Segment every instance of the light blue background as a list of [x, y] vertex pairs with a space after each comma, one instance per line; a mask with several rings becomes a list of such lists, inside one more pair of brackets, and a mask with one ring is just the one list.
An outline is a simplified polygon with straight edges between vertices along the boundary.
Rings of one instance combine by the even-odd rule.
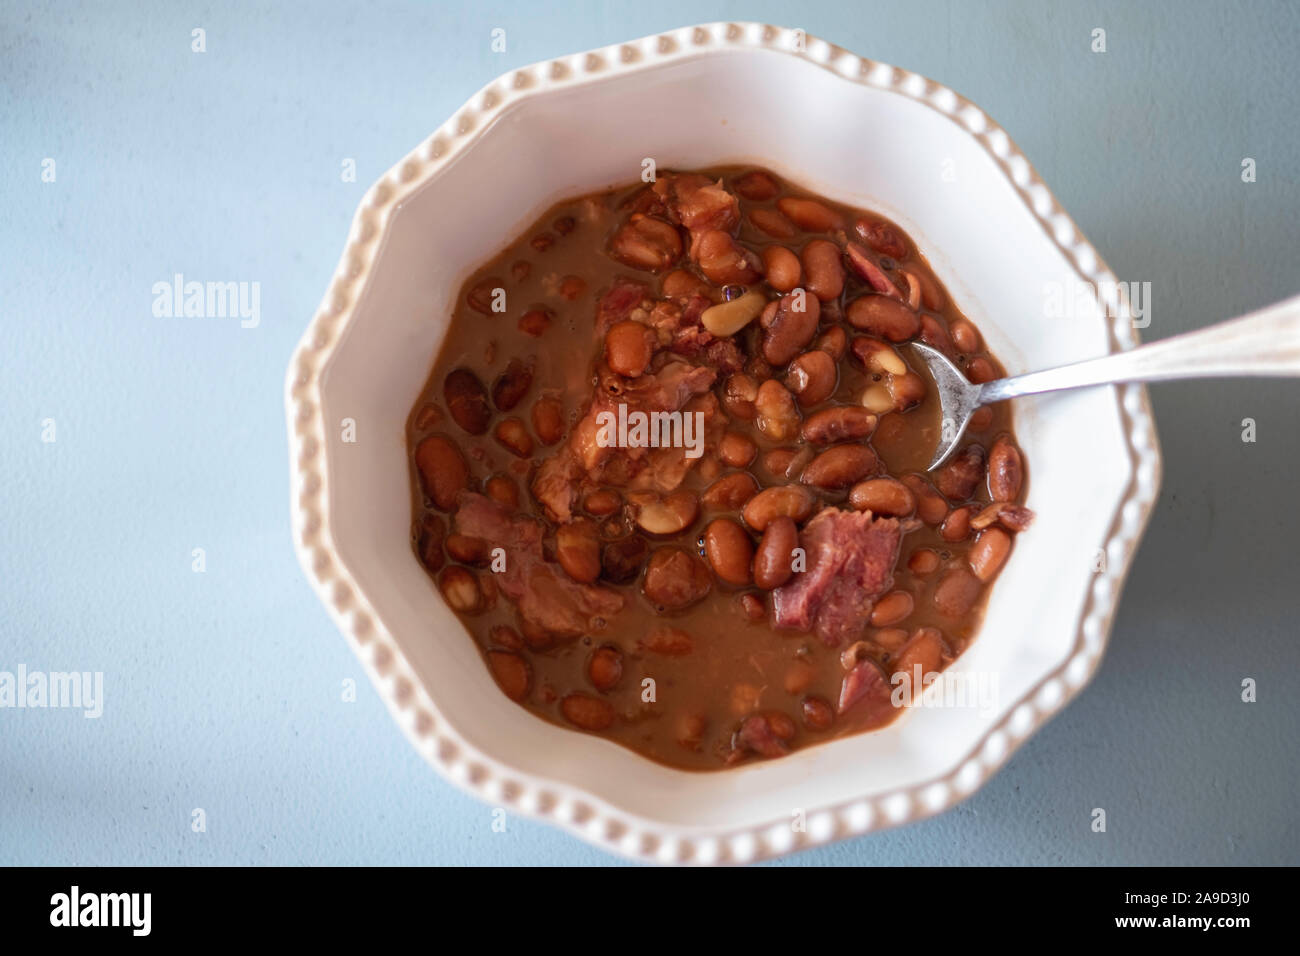
[[[546, 827], [519, 819], [495, 835], [488, 809], [443, 783], [402, 738], [300, 573], [291, 549], [281, 384], [287, 359], [330, 279], [355, 207], [367, 186], [494, 76], [523, 64], [713, 18], [779, 22], [930, 76], [972, 98], [1005, 126], [1122, 279], [1153, 283], [1152, 340], [1228, 317], [1300, 291], [1298, 7], [1282, 3], [691, 3], [538, 5], [397, 3], [80, 5], [4, 3], [0, 29], [0, 669], [103, 670], [107, 702], [99, 721], [65, 711], [0, 711], [0, 863], [362, 863], [605, 864], [613, 858]], [[1163, 496], [1127, 589], [1106, 660], [1092, 686], [974, 798], [939, 819], [797, 856], [790, 863], [1280, 863], [1300, 860], [1295, 797], [1298, 720], [1296, 518], [1300, 382], [1164, 385], [1152, 390], [1167, 467]], [[174, 274], [261, 282], [261, 327], [242, 331], [233, 320], [168, 321], [151, 316], [151, 285]], [[1238, 702], [1243, 676], [1259, 680], [1259, 703]], [[1108, 834], [1090, 833], [1091, 808], [1108, 809]], [[340, 703], [340, 681], [358, 678], [360, 700]], [[1107, 29], [1109, 53], [1089, 52], [1092, 28]], [[490, 52], [490, 29], [507, 29], [508, 53]], [[190, 29], [207, 29], [207, 53], [190, 52]], [[1242, 418], [1258, 420], [1258, 443], [1241, 443]], [[356, 158], [358, 183], [340, 182], [342, 158]], [[1241, 182], [1240, 161], [1257, 159], [1258, 183]], [[190, 572], [194, 547], [207, 549], [207, 573]], [[207, 811], [208, 832], [190, 832], [193, 807]], [[57, 182], [41, 183], [43, 158], [57, 160]], [[44, 418], [57, 421], [57, 442], [40, 442]]]

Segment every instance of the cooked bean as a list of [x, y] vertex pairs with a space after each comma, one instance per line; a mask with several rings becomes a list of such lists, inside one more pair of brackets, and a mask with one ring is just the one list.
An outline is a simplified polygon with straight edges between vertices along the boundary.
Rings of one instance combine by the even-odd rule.
[[755, 403], [758, 428], [770, 439], [776, 441], [787, 441], [797, 436], [800, 424], [800, 417], [794, 397], [780, 382], [773, 378], [760, 385]]
[[881, 340], [864, 336], [857, 336], [852, 340], [851, 347], [854, 357], [860, 361], [868, 372], [896, 376], [908, 374], [909, 367], [894, 348]]
[[510, 417], [499, 421], [494, 431], [494, 437], [497, 442], [517, 457], [522, 458], [527, 458], [531, 456], [534, 450], [534, 442], [523, 421], [517, 417]]
[[754, 405], [758, 392], [758, 383], [749, 375], [742, 373], [734, 373], [729, 376], [724, 384], [721, 402], [728, 415], [746, 421], [753, 420], [756, 414]]
[[604, 344], [606, 362], [613, 371], [631, 379], [644, 373], [652, 358], [654, 337], [652, 331], [642, 323], [630, 320], [625, 320], [616, 323], [607, 331]]
[[920, 331], [919, 336], [922, 342], [941, 352], [951, 360], [955, 361], [957, 357], [956, 349], [946, 328], [941, 319], [929, 314], [922, 314], [920, 318]]
[[607, 645], [596, 649], [592, 654], [588, 663], [588, 677], [595, 688], [603, 693], [610, 690], [618, 684], [623, 672], [623, 654], [618, 648]]
[[939, 568], [940, 558], [937, 552], [927, 548], [923, 548], [913, 552], [908, 561], [908, 568], [912, 573], [922, 577], [927, 576]]
[[793, 575], [793, 550], [798, 547], [798, 531], [794, 520], [787, 515], [779, 514], [769, 520], [764, 531], [754, 558], [754, 583], [765, 590], [772, 590], [785, 584]]
[[944, 520], [940, 528], [940, 536], [947, 542], [954, 543], [964, 540], [968, 537], [970, 530], [970, 523], [973, 510], [972, 506], [964, 506], [951, 511]]
[[1008, 435], [1001, 435], [996, 440], [989, 455], [987, 484], [990, 496], [994, 501], [1015, 501], [1019, 496], [1023, 480], [1023, 468], [1020, 452]]
[[655, 272], [662, 271], [672, 266], [681, 255], [683, 247], [681, 237], [676, 228], [671, 224], [649, 216], [634, 213], [609, 242], [612, 255], [621, 262], [634, 268]]
[[488, 650], [486, 656], [489, 668], [497, 684], [508, 698], [517, 702], [523, 700], [527, 695], [531, 681], [530, 665], [522, 656], [509, 650]]
[[848, 344], [847, 334], [841, 326], [833, 326], [827, 330], [815, 340], [814, 347], [823, 351], [830, 355], [833, 360], [837, 362], [843, 358], [846, 352]]
[[849, 303], [846, 312], [846, 319], [853, 327], [893, 342], [903, 342], [917, 335], [923, 326], [922, 317], [912, 310], [904, 303], [886, 295], [872, 293], [858, 297]]
[[518, 328], [525, 334], [535, 337], [540, 337], [548, 330], [553, 319], [553, 311], [543, 307], [535, 307], [526, 311], [519, 319]]
[[702, 599], [710, 591], [712, 576], [702, 560], [695, 555], [677, 547], [667, 546], [655, 550], [650, 557], [643, 583], [643, 592], [648, 600], [669, 610], [681, 609]]
[[[942, 670], [945, 648], [941, 632], [934, 627], [922, 627], [917, 630], [899, 651], [893, 662], [893, 673], [905, 675], [913, 681], [917, 676], [916, 668], [920, 666], [920, 676], [923, 683], [927, 675]], [[912, 700], [915, 701], [923, 689], [925, 683], [911, 688]]]
[[829, 232], [842, 226], [842, 220], [838, 213], [821, 203], [814, 200], [794, 197], [784, 197], [777, 202], [777, 206], [781, 213], [806, 232]]
[[526, 645], [516, 630], [508, 625], [494, 625], [489, 632], [489, 640], [495, 649], [521, 650]]
[[979, 533], [969, 552], [969, 561], [972, 569], [979, 580], [987, 583], [995, 577], [1007, 558], [1011, 545], [1010, 536], [999, 527], [989, 527]]
[[773, 245], [765, 248], [763, 252], [766, 280], [771, 287], [781, 293], [788, 293], [798, 286], [802, 278], [802, 268], [799, 257], [784, 246]]
[[509, 510], [517, 510], [519, 503], [519, 493], [518, 486], [512, 478], [504, 474], [497, 474], [490, 477], [485, 484], [485, 494]]
[[747, 436], [733, 431], [726, 431], [719, 442], [718, 456], [725, 465], [735, 468], [745, 468], [753, 461], [757, 454], [757, 447], [753, 440]]
[[455, 506], [458, 493], [469, 485], [469, 467], [458, 446], [443, 435], [431, 435], [422, 440], [416, 448], [414, 457], [423, 490], [438, 510], [449, 511]]
[[805, 407], [823, 402], [834, 392], [837, 384], [837, 370], [835, 361], [826, 352], [815, 349], [804, 353], [792, 361], [786, 381], [788, 389], [795, 394], [798, 404]]
[[806, 288], [821, 301], [836, 300], [844, 289], [845, 273], [841, 260], [840, 247], [831, 241], [824, 239], [816, 239], [809, 242], [804, 248], [801, 254], [801, 262], [806, 279]]
[[765, 332], [762, 345], [763, 358], [774, 367], [784, 365], [805, 349], [815, 336], [820, 318], [821, 306], [816, 296], [802, 289], [797, 289], [778, 300], [768, 303], [759, 320]]
[[628, 501], [632, 508], [635, 521], [643, 530], [656, 535], [670, 535], [677, 534], [693, 524], [699, 513], [699, 501], [694, 492], [687, 490], [679, 490], [664, 497], [651, 493], [634, 493], [628, 495]]
[[992, 408], [985, 406], [975, 411], [970, 418], [967, 430], [971, 433], [978, 433], [986, 431], [991, 425], [993, 421], [993, 412]]
[[909, 591], [895, 590], [882, 597], [875, 603], [870, 616], [870, 624], [874, 627], [889, 627], [905, 619], [912, 613], [914, 606], [914, 599]]
[[765, 171], [755, 170], [744, 173], [732, 182], [732, 189], [741, 196], [752, 201], [765, 201], [774, 197], [779, 191], [779, 186], [775, 179]]
[[695, 296], [699, 296], [703, 298], [711, 298], [713, 294], [712, 287], [694, 274], [684, 269], [677, 269], [667, 274], [663, 279], [662, 288], [665, 297], [680, 299], [688, 299]]
[[834, 723], [834, 712], [832, 707], [825, 699], [818, 696], [807, 696], [802, 702], [801, 707], [803, 723], [810, 730], [819, 731], [828, 729]]
[[763, 532], [773, 519], [782, 515], [792, 518], [796, 523], [804, 521], [811, 513], [815, 502], [815, 496], [805, 487], [791, 484], [775, 486], [765, 489], [752, 497], [744, 507], [742, 515], [747, 525], [757, 532]]
[[659, 625], [652, 628], [639, 643], [641, 647], [650, 652], [664, 656], [677, 657], [687, 656], [693, 652], [693, 639], [689, 633], [679, 628], [666, 625]]
[[855, 231], [873, 250], [882, 255], [888, 256], [896, 260], [903, 260], [907, 255], [907, 248], [903, 240], [889, 224], [882, 222], [872, 222], [864, 218], [859, 218], [855, 225]]
[[914, 474], [904, 475], [901, 480], [911, 490], [917, 501], [917, 514], [926, 525], [937, 526], [947, 517], [948, 503], [923, 476]]
[[936, 471], [934, 480], [938, 490], [950, 500], [957, 502], [969, 499], [984, 476], [986, 454], [982, 445], [971, 443], [961, 449]]
[[978, 351], [980, 347], [980, 340], [979, 335], [973, 324], [964, 319], [956, 319], [950, 323], [949, 328], [950, 335], [955, 346], [960, 352], [969, 354]]
[[701, 496], [701, 503], [708, 508], [716, 510], [739, 510], [758, 493], [759, 487], [757, 480], [747, 472], [735, 472], [722, 477], [709, 486]]
[[566, 720], [583, 730], [598, 731], [608, 729], [614, 722], [616, 715], [613, 707], [607, 701], [581, 693], [571, 693], [562, 699], [560, 709]]
[[679, 715], [676, 726], [676, 738], [678, 745], [687, 750], [698, 751], [703, 737], [709, 726], [708, 718], [697, 710]]
[[906, 630], [894, 627], [875, 629], [871, 639], [874, 644], [883, 651], [893, 653], [905, 643], [909, 636]]
[[1026, 508], [1005, 502], [994, 502], [971, 519], [971, 527], [976, 530], [981, 530], [996, 522], [1000, 524], [1006, 529], [1013, 532], [1022, 531], [1032, 523], [1033, 512]]
[[743, 616], [751, 623], [762, 621], [766, 614], [766, 608], [764, 602], [751, 592], [738, 596], [738, 606]]
[[601, 572], [604, 579], [614, 584], [628, 584], [639, 575], [649, 553], [649, 546], [643, 537], [632, 535], [604, 544], [601, 554]]
[[767, 302], [766, 296], [758, 290], [752, 290], [732, 300], [713, 305], [704, 310], [700, 317], [701, 323], [708, 332], [716, 337], [723, 338], [734, 335], [759, 316]]
[[447, 554], [454, 560], [460, 563], [480, 567], [486, 566], [489, 562], [492, 548], [488, 541], [482, 538], [458, 533], [453, 533], [446, 536], [444, 543]]
[[876, 469], [877, 457], [868, 445], [851, 443], [833, 446], [817, 455], [802, 472], [801, 481], [825, 490], [842, 489], [864, 478]]
[[533, 426], [539, 440], [546, 445], [554, 445], [563, 438], [565, 426], [562, 403], [555, 397], [542, 397], [534, 403], [531, 414]]
[[867, 409], [860, 406], [833, 406], [812, 414], [804, 421], [801, 432], [805, 441], [818, 444], [828, 444], [844, 440], [854, 440], [870, 436], [875, 429], [879, 418]]
[[747, 586], [750, 581], [750, 567], [753, 556], [753, 546], [748, 535], [739, 524], [728, 518], [716, 518], [707, 526], [704, 536], [705, 554], [716, 575], [726, 583], [738, 586]]
[[913, 407], [923, 401], [926, 391], [924, 380], [916, 373], [909, 371], [902, 375], [893, 376], [888, 380], [887, 388], [893, 400], [893, 411], [903, 411]]
[[472, 288], [467, 296], [467, 304], [473, 309], [488, 316], [494, 313], [493, 306], [495, 302], [500, 301], [497, 294], [504, 293], [505, 282], [499, 276], [490, 276], [483, 279]]
[[916, 498], [912, 491], [902, 482], [889, 476], [865, 480], [853, 486], [849, 494], [849, 504], [856, 510], [869, 511], [878, 516], [908, 517], [916, 510]]
[[441, 569], [445, 562], [443, 543], [446, 533], [446, 524], [441, 517], [425, 513], [416, 526], [416, 550], [421, 561], [430, 572], [436, 572]]
[[696, 258], [701, 271], [708, 280], [719, 286], [732, 284], [748, 285], [758, 280], [762, 275], [762, 260], [757, 254], [740, 245], [726, 232], [719, 230], [710, 230], [700, 234], [695, 241], [692, 253]]
[[794, 238], [799, 232], [794, 224], [778, 211], [760, 208], [750, 211], [749, 216], [750, 222], [759, 230], [774, 238], [785, 240]]
[[501, 411], [508, 411], [514, 408], [522, 399], [532, 384], [534, 372], [532, 362], [526, 363], [517, 357], [509, 360], [505, 370], [493, 384], [492, 393], [493, 404]]
[[460, 427], [471, 434], [477, 435], [485, 433], [491, 418], [486, 389], [473, 371], [462, 367], [454, 370], [448, 374], [444, 382], [444, 397], [450, 414]]
[[598, 489], [587, 494], [583, 502], [583, 507], [588, 513], [597, 517], [607, 517], [617, 512], [622, 507], [622, 499], [620, 494], [612, 489]]
[[812, 683], [817, 675], [816, 669], [809, 663], [803, 660], [796, 660], [787, 668], [783, 680], [783, 688], [787, 694], [796, 695], [803, 693]]
[[861, 405], [867, 410], [877, 415], [884, 414], [895, 410], [895, 400], [888, 387], [882, 383], [875, 383], [868, 386], [863, 392], [860, 398]]
[[[873, 291], [901, 301], [904, 297], [896, 284], [863, 248], [855, 243], [849, 241], [846, 245], [846, 253], [849, 264], [853, 271], [869, 285]], [[919, 304], [919, 293], [915, 301], [908, 299], [908, 305], [914, 312]]]
[[439, 578], [439, 585], [444, 598], [453, 611], [463, 614], [474, 614], [483, 609], [484, 604], [483, 595], [477, 578], [473, 572], [457, 565], [450, 565], [443, 570]]
[[940, 579], [933, 596], [933, 604], [939, 612], [948, 618], [959, 618], [969, 612], [976, 602], [982, 590], [982, 581], [966, 567], [954, 567], [947, 570]]
[[568, 576], [579, 583], [593, 583], [600, 575], [602, 567], [600, 538], [595, 524], [589, 520], [580, 518], [559, 526], [556, 530], [556, 559]]
[[970, 360], [966, 367], [966, 375], [969, 381], [974, 384], [982, 384], [992, 381], [998, 377], [997, 371], [989, 360], [981, 356]]
[[777, 476], [788, 477], [792, 466], [798, 453], [796, 449], [788, 446], [767, 451], [763, 456], [761, 464], [764, 469], [773, 475]]

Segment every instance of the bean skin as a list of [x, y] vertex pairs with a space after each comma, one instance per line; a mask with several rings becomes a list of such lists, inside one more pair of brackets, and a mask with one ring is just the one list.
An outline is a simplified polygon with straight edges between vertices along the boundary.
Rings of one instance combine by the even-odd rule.
[[969, 562], [974, 573], [979, 580], [987, 583], [995, 577], [1005, 562], [1011, 547], [1011, 537], [999, 527], [988, 527], [979, 534], [969, 553]]
[[589, 731], [599, 731], [607, 729], [614, 723], [616, 715], [612, 706], [604, 700], [581, 693], [572, 693], [562, 699], [560, 709], [565, 719], [581, 729]]
[[833, 242], [823, 239], [814, 239], [806, 245], [801, 255], [801, 260], [807, 289], [820, 300], [824, 302], [838, 298], [844, 288], [845, 274], [839, 247]]
[[940, 579], [933, 596], [933, 602], [937, 610], [947, 618], [960, 618], [972, 609], [982, 590], [982, 582], [972, 571], [964, 567], [954, 567], [945, 572]]
[[645, 372], [653, 353], [652, 343], [652, 332], [642, 323], [626, 320], [617, 323], [610, 328], [605, 339], [605, 352], [606, 362], [612, 370], [620, 375], [631, 378], [639, 376]]
[[800, 480], [805, 484], [813, 485], [824, 490], [835, 490], [845, 488], [864, 478], [875, 470], [877, 463], [876, 455], [867, 445], [850, 443], [834, 446], [822, 452], [813, 459], [804, 470]]
[[728, 518], [717, 518], [707, 526], [704, 536], [705, 554], [716, 575], [727, 584], [743, 587], [750, 583], [750, 568], [753, 557], [753, 546], [748, 535], [739, 524]]
[[422, 440], [416, 449], [414, 457], [424, 491], [439, 510], [450, 511], [455, 505], [458, 493], [469, 485], [469, 468], [458, 446], [445, 436], [431, 435]]
[[743, 510], [744, 520], [749, 527], [760, 533], [765, 531], [771, 520], [782, 515], [792, 518], [796, 523], [804, 520], [811, 514], [815, 501], [813, 494], [801, 485], [778, 485], [763, 490], [748, 501]]
[[450, 415], [463, 430], [474, 435], [480, 435], [486, 432], [491, 418], [486, 389], [474, 372], [465, 368], [458, 368], [449, 373], [444, 382], [444, 397]]
[[503, 692], [510, 700], [518, 702], [526, 698], [531, 682], [531, 670], [527, 661], [520, 655], [510, 650], [491, 650], [486, 652], [489, 668], [496, 682]]
[[788, 293], [798, 286], [802, 278], [802, 266], [798, 257], [792, 251], [782, 246], [774, 245], [766, 248], [763, 252], [767, 282], [775, 290], [782, 293]]
[[772, 590], [785, 584], [793, 575], [793, 550], [798, 547], [798, 531], [793, 519], [785, 515], [778, 515], [769, 521], [764, 531], [754, 561], [754, 583], [765, 590]]
[[1023, 467], [1020, 453], [1008, 435], [1002, 435], [997, 438], [989, 455], [987, 484], [992, 501], [1013, 502], [1019, 497], [1023, 481]]

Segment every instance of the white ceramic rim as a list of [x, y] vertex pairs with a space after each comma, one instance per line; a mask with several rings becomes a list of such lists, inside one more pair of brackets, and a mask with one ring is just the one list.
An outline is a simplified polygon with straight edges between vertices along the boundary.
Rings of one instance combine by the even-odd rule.
[[319, 375], [349, 326], [396, 207], [474, 140], [506, 109], [527, 98], [601, 78], [732, 49], [763, 49], [803, 58], [849, 81], [908, 97], [942, 113], [978, 141], [999, 166], [1051, 240], [1093, 288], [1109, 317], [1110, 352], [1136, 347], [1138, 341], [1123, 288], [1006, 133], [973, 103], [925, 77], [861, 57], [797, 30], [756, 23], [721, 22], [680, 29], [528, 66], [500, 76], [477, 93], [430, 137], [383, 176], [362, 199], [332, 283], [291, 359], [285, 383], [291, 469], [291, 513], [296, 552], [313, 587], [354, 649], [392, 715], [416, 749], [449, 781], [483, 800], [560, 827], [601, 848], [635, 859], [663, 863], [746, 863], [926, 818], [954, 806], [988, 780], [1028, 737], [1065, 706], [1091, 678], [1102, 658], [1124, 580], [1160, 487], [1161, 461], [1146, 390], [1136, 384], [1115, 387], [1132, 471], [1105, 543], [1106, 565], [1091, 586], [1070, 658], [1036, 684], [948, 773], [916, 785], [846, 802], [807, 808], [807, 815], [831, 822], [796, 834], [784, 818], [749, 827], [669, 827], [624, 813], [579, 788], [513, 770], [470, 746], [442, 715], [336, 553], [330, 529]]

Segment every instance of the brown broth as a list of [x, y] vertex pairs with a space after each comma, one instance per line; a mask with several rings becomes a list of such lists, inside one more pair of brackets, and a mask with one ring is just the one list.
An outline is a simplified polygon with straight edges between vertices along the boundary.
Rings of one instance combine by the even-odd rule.
[[[795, 728], [785, 747], [800, 748], [884, 725], [898, 713], [852, 707], [825, 729], [810, 729], [801, 717], [803, 698], [813, 694], [835, 707], [845, 673], [840, 656], [846, 645], [829, 647], [814, 634], [772, 628], [768, 595], [755, 587], [734, 588], [714, 578], [710, 594], [682, 612], [661, 614], [645, 597], [636, 582], [611, 588], [625, 596], [627, 605], [601, 630], [542, 649], [517, 648], [531, 675], [522, 705], [547, 720], [572, 728], [559, 705], [573, 691], [604, 700], [614, 709], [613, 724], [599, 733], [653, 760], [684, 769], [711, 770], [758, 757], [734, 746], [739, 722], [754, 714], [786, 714]], [[536, 363], [532, 384], [520, 405], [491, 419], [517, 416], [527, 423], [533, 402], [547, 390], [562, 400], [567, 432], [589, 404], [601, 348], [592, 324], [601, 295], [620, 275], [648, 282], [657, 295], [664, 275], [633, 269], [608, 255], [610, 237], [627, 218], [626, 207], [645, 194], [641, 184], [560, 202], [465, 282], [427, 384], [406, 423], [410, 455], [428, 434], [444, 434], [461, 448], [469, 465], [471, 489], [482, 490], [490, 475], [509, 475], [518, 489], [520, 511], [546, 521], [548, 549], [555, 531], [528, 491], [531, 470], [560, 447], [540, 443], [526, 460], [510, 454], [487, 432], [471, 436], [448, 417], [442, 386], [449, 371], [463, 367], [473, 370], [489, 391], [512, 357]], [[954, 620], [934, 607], [935, 586], [948, 567], [965, 567], [975, 534], [956, 542], [944, 541], [938, 528], [919, 523], [903, 536], [891, 588], [911, 593], [915, 609], [892, 629], [936, 628], [943, 634], [945, 666], [962, 653], [978, 631], [989, 583], [969, 611]], [[870, 442], [881, 460], [877, 475], [922, 474], [937, 442], [939, 408], [923, 364], [902, 344], [896, 351], [926, 382], [926, 396], [916, 407], [883, 415]], [[852, 226], [860, 217], [890, 226], [906, 243], [907, 254], [895, 263], [884, 260], [888, 275], [906, 291], [899, 267], [918, 274], [943, 300], [931, 313], [946, 326], [964, 318], [909, 237], [876, 214], [813, 197], [843, 216], [848, 238], [860, 242]], [[503, 649], [498, 625], [521, 631], [516, 605], [499, 593], [489, 608], [460, 618], [483, 652]], [[679, 658], [647, 651], [641, 643], [650, 631], [667, 624], [690, 633], [694, 650]], [[828, 403], [854, 404], [872, 379], [848, 352], [839, 364], [840, 382]], [[621, 651], [622, 675], [613, 689], [595, 689], [587, 669], [593, 652], [608, 645]], [[422, 527], [436, 520], [451, 526], [450, 515], [431, 506], [412, 458], [414, 545], [419, 556]], [[863, 626], [868, 654], [888, 675], [901, 649], [892, 630]], [[749, 469], [763, 487], [791, 480], [764, 470], [763, 452], [800, 442], [772, 442], [745, 421], [727, 425], [753, 438], [760, 451]], [[775, 208], [776, 199], [757, 202], [740, 197], [739, 242], [756, 252], [776, 241], [750, 224], [751, 210]], [[506, 290], [507, 312], [485, 315], [466, 304], [469, 293], [489, 279]], [[998, 435], [1012, 432], [1009, 409], [992, 406], [986, 426], [965, 436], [989, 450]], [[675, 543], [699, 553], [704, 529], [716, 513], [702, 512], [683, 533], [651, 544]], [[524, 333], [517, 320], [536, 305], [551, 310], [551, 323], [540, 337]], [[926, 575], [912, 573], [908, 560], [923, 548], [938, 552], [940, 568]], [[756, 594], [768, 610], [760, 622], [750, 622], [738, 602], [741, 594]], [[687, 473], [683, 486], [700, 492], [712, 482], [699, 463]], [[717, 167], [701, 172], [731, 184], [749, 167]], [[868, 289], [850, 272], [840, 306]], [[958, 356], [963, 367], [980, 357], [1000, 376], [1002, 367], [985, 351]], [[968, 502], [976, 514], [990, 499], [983, 478]], [[800, 232], [785, 244], [797, 252], [810, 239], [829, 235]], [[823, 494], [824, 501], [847, 508], [847, 490]], [[820, 332], [836, 323], [833, 306], [824, 304]], [[812, 196], [781, 180], [781, 196]], [[643, 701], [645, 678], [654, 680], [655, 701]], [[486, 587], [492, 571], [474, 567], [473, 573]], [[861, 333], [839, 319], [850, 340]], [[712, 390], [719, 395], [725, 376], [720, 375]], [[677, 267], [693, 268], [684, 253]], [[707, 447], [702, 463], [717, 453]], [[439, 560], [454, 564], [439, 548]]]

